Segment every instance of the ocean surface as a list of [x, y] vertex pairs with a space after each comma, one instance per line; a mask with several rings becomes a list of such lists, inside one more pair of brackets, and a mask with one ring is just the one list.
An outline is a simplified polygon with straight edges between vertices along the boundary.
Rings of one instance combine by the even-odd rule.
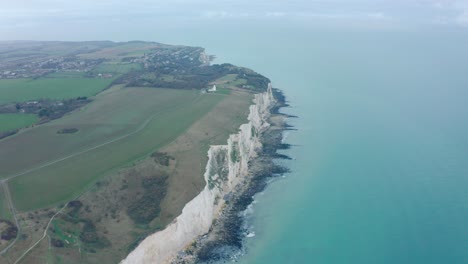
[[240, 258], [240, 263], [276, 263], [361, 264], [372, 263], [395, 264], [468, 263], [468, 33], [448, 29], [420, 30], [326, 30], [282, 27], [240, 28], [219, 25], [209, 29], [198, 29], [180, 34], [163, 34], [153, 39], [176, 44], [198, 45], [206, 47], [208, 52], [218, 56], [217, 62], [228, 62], [252, 68], [270, 78], [274, 86], [284, 91], [291, 105], [285, 112], [300, 116], [289, 121], [299, 130], [287, 132], [285, 141], [295, 146], [284, 153], [295, 159], [286, 163], [293, 172], [273, 181], [264, 192], [257, 195], [248, 218], [248, 225], [252, 232], [246, 243], [246, 255]]

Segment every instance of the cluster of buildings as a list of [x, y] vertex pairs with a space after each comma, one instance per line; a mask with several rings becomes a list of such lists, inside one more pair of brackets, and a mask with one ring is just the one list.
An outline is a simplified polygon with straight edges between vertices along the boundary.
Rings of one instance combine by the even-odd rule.
[[0, 79], [32, 78], [44, 75], [49, 73], [61, 71], [62, 72], [83, 72], [90, 71], [93, 67], [102, 62], [103, 61], [98, 59], [92, 60], [88, 59], [84, 60], [76, 57], [56, 57], [58, 58], [38, 59], [24, 63], [19, 63], [15, 65], [9, 65], [2, 69], [0, 69]]
[[105, 78], [103, 79], [112, 78], [113, 76], [113, 75], [108, 73], [100, 73], [96, 76], [99, 78]]
[[10, 78], [15, 78], [17, 76], [17, 72], [9, 71], [4, 71], [0, 73], [0, 77], [5, 79]]
[[210, 88], [202, 89], [201, 92], [204, 93], [213, 93], [217, 91], [217, 89], [216, 85], [214, 85]]
[[183, 66], [198, 66], [201, 62], [200, 57], [200, 53], [203, 52], [203, 48], [181, 47], [177, 48], [171, 47], [165, 49], [163, 48], [151, 51], [151, 53], [147, 53], [142, 57], [134, 58], [132, 62], [137, 63], [142, 63], [145, 68], [166, 68], [170, 69], [174, 67]]

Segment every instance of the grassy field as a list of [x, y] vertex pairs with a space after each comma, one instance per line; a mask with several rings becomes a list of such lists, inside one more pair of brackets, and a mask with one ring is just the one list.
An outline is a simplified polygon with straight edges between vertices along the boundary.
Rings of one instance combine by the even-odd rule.
[[166, 200], [162, 207], [161, 221], [164, 225], [172, 221], [174, 217], [180, 214], [184, 205], [189, 201], [203, 189], [205, 185], [205, 181], [203, 177], [207, 160], [207, 152], [210, 145], [221, 145], [226, 144], [229, 135], [237, 132], [241, 124], [248, 122], [247, 118], [249, 111], [249, 107], [252, 103], [252, 94], [244, 91], [232, 91], [231, 95], [225, 96], [214, 94], [211, 96], [221, 96], [225, 98], [218, 104], [209, 113], [199, 120], [185, 133], [165, 147], [161, 151], [168, 153], [176, 159], [177, 163], [175, 173], [170, 176]]
[[0, 104], [14, 102], [21, 102], [43, 98], [56, 99], [63, 99], [72, 98], [80, 96], [91, 96], [96, 94], [110, 85], [113, 79], [83, 78], [41, 78], [36, 80], [28, 79], [4, 79], [0, 80]]
[[142, 43], [135, 42], [131, 43], [127, 43], [122, 45], [105, 48], [99, 50], [91, 53], [86, 53], [78, 55], [82, 58], [87, 59], [103, 58], [106, 59], [111, 59], [117, 61], [124, 57], [133, 56], [141, 56], [145, 53], [149, 52], [152, 49], [160, 47], [162, 45], [155, 43]]
[[25, 58], [30, 60], [40, 58], [43, 60], [58, 56], [67, 56], [67, 54], [85, 53], [88, 51], [114, 46], [114, 44], [109, 42], [50, 42], [28, 41], [21, 41], [12, 43], [4, 42], [0, 43], [0, 61], [3, 63], [19, 60], [24, 62]]
[[[244, 72], [226, 68], [202, 71], [203, 76], [184, 75], [187, 61], [183, 58], [190, 58], [196, 65], [201, 49], [152, 43], [136, 42], [121, 43], [103, 42], [63, 43], [19, 42], [0, 46], [0, 60], [13, 70], [30, 61], [31, 65], [58, 57], [76, 56], [80, 66], [58, 70], [52, 63], [46, 71], [54, 72], [41, 77], [30, 70], [34, 65], [18, 72], [19, 76], [30, 76], [23, 79], [0, 79], [0, 104], [11, 104], [43, 99], [60, 100], [85, 96], [93, 98], [91, 102], [57, 119], [25, 129], [0, 141], [0, 180], [4, 188], [0, 188], [0, 219], [17, 220], [20, 230], [17, 239], [7, 253], [0, 255], [0, 263], [118, 263], [145, 236], [164, 227], [179, 215], [184, 205], [205, 187], [204, 175], [209, 145], [225, 144], [229, 135], [238, 131], [239, 125], [246, 122], [253, 92], [238, 87], [252, 82], [248, 74], [230, 74], [218, 79], [223, 73]], [[38, 121], [37, 116], [26, 114], [0, 114], [0, 132], [28, 126]], [[141, 64], [131, 62], [134, 56], [142, 56], [155, 51], [154, 64], [145, 69]], [[218, 87], [217, 93], [203, 93], [198, 89], [187, 89], [214, 85]], [[125, 87], [129, 82], [139, 86], [176, 87], [180, 89]], [[166, 71], [164, 64], [173, 59], [178, 71]], [[5, 222], [0, 228], [2, 235], [8, 226]], [[0, 239], [0, 250], [5, 247], [4, 239]], [[120, 84], [111, 86], [118, 77]], [[261, 83], [253, 76], [253, 83]]]
[[4, 194], [4, 190], [1, 186], [0, 189], [0, 219], [7, 220], [13, 220], [12, 217], [11, 211], [10, 211], [8, 203]]
[[[43, 207], [73, 198], [87, 186], [105, 173], [143, 157], [171, 141], [186, 130], [189, 126], [213, 108], [224, 97], [220, 95], [211, 95], [200, 96], [199, 92], [189, 91], [143, 88], [135, 88], [131, 93], [125, 92], [131, 90], [127, 88], [109, 92], [108, 96], [102, 97], [112, 97], [116, 100], [124, 100], [136, 91], [145, 91], [143, 97], [140, 92], [141, 100], [128, 100], [116, 107], [114, 102], [108, 100], [96, 101], [94, 107], [107, 110], [96, 111], [91, 106], [70, 123], [75, 125], [94, 126], [94, 129], [77, 133], [73, 135], [58, 135], [62, 137], [77, 137], [73, 140], [66, 140], [79, 148], [70, 148], [70, 144], [54, 144], [61, 148], [57, 151], [52, 150], [53, 154], [62, 153], [59, 157], [67, 156], [63, 152], [74, 153], [84, 145], [79, 142], [88, 139], [85, 145], [90, 146], [116, 138], [105, 136], [106, 132], [111, 135], [114, 129], [121, 129], [121, 133], [129, 133], [123, 127], [124, 122], [134, 122], [134, 116], [139, 118], [140, 124], [131, 123], [131, 128], [139, 127], [136, 132], [113, 142], [80, 154], [15, 178], [9, 181], [12, 195], [16, 206], [21, 210], [29, 210]], [[49, 148], [38, 147], [34, 145], [51, 137], [57, 127], [49, 129], [49, 133], [30, 134], [30, 141], [32, 145], [24, 146], [33, 152], [40, 153], [47, 152]], [[27, 159], [33, 164], [38, 164], [34, 154]], [[11, 139], [17, 143], [24, 142], [20, 135]], [[120, 108], [122, 116], [116, 115], [114, 110]], [[103, 130], [98, 137], [93, 133], [97, 130]], [[4, 148], [0, 145], [0, 157]], [[21, 151], [16, 155], [21, 155], [28, 151]], [[30, 166], [16, 166], [23, 169]], [[146, 116], [146, 120], [141, 120], [142, 116]], [[42, 199], [30, 199], [38, 196]], [[154, 102], [159, 99], [160, 105]], [[48, 127], [53, 127], [53, 121]], [[9, 175], [2, 173], [4, 177]], [[15, 157], [12, 161], [19, 159]]]
[[37, 122], [38, 121], [38, 117], [36, 115], [32, 114], [0, 114], [0, 132], [10, 131], [13, 130], [29, 126]]
[[[204, 185], [203, 174], [207, 159], [206, 155], [209, 144], [225, 144], [229, 134], [234, 133], [238, 130], [240, 124], [247, 122], [248, 107], [251, 103], [252, 95], [244, 91], [233, 91], [229, 97], [216, 94], [202, 95], [207, 99], [221, 99], [215, 106], [176, 138], [157, 150], [167, 153], [174, 158], [169, 167], [159, 165], [151, 156], [123, 169], [115, 170], [103, 177], [99, 177], [98, 181], [78, 199], [84, 204], [75, 219], [88, 219], [96, 225], [96, 235], [103, 236], [113, 243], [104, 249], [95, 248], [97, 252], [90, 254], [83, 249], [87, 246], [79, 241], [79, 232], [82, 225], [66, 219], [65, 214], [55, 219], [52, 224], [55, 231], [49, 233], [51, 237], [71, 242], [63, 248], [49, 247], [49, 252], [55, 258], [62, 258], [62, 263], [117, 263], [125, 257], [131, 247], [141, 237], [149, 234], [171, 222], [181, 211], [184, 205], [203, 189]], [[167, 194], [161, 206], [161, 214], [147, 226], [135, 224], [127, 214], [127, 209], [130, 203], [128, 196], [136, 199], [146, 190], [141, 185], [143, 179], [157, 175], [161, 175], [161, 171], [167, 171], [169, 176]], [[25, 216], [29, 219], [24, 224], [33, 233], [42, 234], [47, 212], [41, 217], [43, 210], [39, 210], [39, 215], [34, 212], [25, 212], [19, 215]], [[46, 254], [38, 252], [35, 256], [42, 256]], [[152, 206], [157, 206], [158, 202], [154, 201]], [[38, 226], [40, 231], [34, 231]], [[34, 218], [28, 218], [32, 214]]]
[[122, 64], [124, 63], [109, 64], [105, 63], [107, 64], [101, 64], [94, 68], [92, 72], [101, 73], [115, 73], [120, 74], [125, 73], [136, 70], [141, 70], [142, 68], [143, 67], [139, 64], [135, 63]]
[[237, 78], [238, 74], [227, 74], [227, 75], [220, 78], [215, 81], [218, 83], [222, 83], [231, 82], [235, 80]]
[[218, 90], [223, 90], [224, 88], [224, 93], [226, 93], [227, 88], [232, 87], [236, 87], [247, 84], [245, 83], [248, 81], [245, 79], [240, 78], [238, 74], [229, 74], [225, 76], [224, 76], [221, 78], [217, 79], [214, 83], [217, 84], [218, 88]]
[[[122, 88], [117, 85], [97, 95], [94, 101], [81, 110], [48, 123], [36, 127], [0, 141], [0, 178], [4, 178], [61, 158], [92, 147], [107, 141], [112, 140], [134, 131], [150, 117], [156, 113], [168, 111], [176, 105], [193, 101], [199, 94], [191, 91], [147, 88]], [[57, 134], [58, 131], [67, 128], [76, 128], [79, 132], [72, 134]]]
[[44, 78], [78, 78], [85, 77], [86, 72], [80, 72], [75, 71], [71, 72], [57, 72], [46, 75]]

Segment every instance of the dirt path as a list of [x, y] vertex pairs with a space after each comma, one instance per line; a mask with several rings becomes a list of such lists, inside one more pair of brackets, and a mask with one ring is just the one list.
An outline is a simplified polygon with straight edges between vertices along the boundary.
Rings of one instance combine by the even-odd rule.
[[[61, 162], [88, 152], [105, 146], [121, 140], [129, 137], [140, 132], [145, 129], [150, 122], [157, 116], [165, 112], [179, 108], [177, 107], [172, 107], [167, 109], [157, 112], [144, 121], [142, 125], [139, 126], [136, 130], [129, 133], [108, 141], [92, 147], [75, 153], [59, 159], [52, 161], [46, 163], [28, 170], [15, 174], [8, 176], [1, 181], [6, 182], [11, 179], [33, 172], [38, 170], [55, 164]], [[188, 104], [183, 107], [194, 103], [200, 97], [196, 97]]]
[[[20, 230], [20, 226], [17, 217], [17, 212], [12, 200], [8, 185], [8, 181], [14, 178], [24, 175], [55, 164], [102, 147], [124, 139], [129, 137], [140, 132], [145, 129], [152, 120], [157, 116], [165, 112], [180, 108], [181, 107], [186, 107], [194, 103], [201, 98], [197, 96], [190, 102], [182, 106], [175, 107], [171, 107], [167, 109], [162, 110], [155, 113], [147, 119], [135, 130], [131, 132], [116, 138], [92, 147], [87, 149], [47, 163], [43, 164], [39, 166], [16, 174], [11, 175], [1, 180], [0, 181], [5, 194], [5, 199], [7, 200], [9, 207], [14, 219], [16, 227], [18, 228], [18, 232], [16, 237], [14, 241], [9, 244], [6, 248], [0, 251], [0, 255], [5, 254], [17, 241], [19, 237]], [[66, 207], [68, 203], [66, 203], [57, 213], [52, 216], [47, 225], [45, 229], [42, 237], [22, 254], [14, 263], [18, 263], [25, 256], [47, 236], [47, 232], [51, 223], [56, 216]]]
[[16, 211], [16, 210], [11, 199], [11, 194], [10, 196], [9, 188], [7, 182], [7, 180], [2, 180], [0, 183], [4, 191], [5, 197], [8, 203], [8, 205], [14, 219], [16, 227], [17, 227], [17, 235], [15, 239], [4, 249], [1, 252], [0, 250], [0, 255], [4, 254], [5, 253], [15, 244], [19, 237], [20, 230], [20, 226], [18, 222]]
[[47, 232], [54, 218], [61, 213], [62, 210], [67, 207], [68, 203], [67, 203], [58, 211], [52, 216], [44, 230], [43, 236], [30, 247], [25, 251], [23, 253], [14, 263], [15, 264], [22, 260], [28, 253], [32, 250], [46, 237], [47, 237]]

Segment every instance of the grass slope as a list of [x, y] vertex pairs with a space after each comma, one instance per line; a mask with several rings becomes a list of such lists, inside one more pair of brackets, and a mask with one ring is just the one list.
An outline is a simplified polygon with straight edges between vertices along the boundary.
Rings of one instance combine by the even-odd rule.
[[[173, 140], [184, 131], [213, 108], [224, 97], [220, 95], [209, 95], [201, 96], [191, 91], [165, 90], [167, 94], [175, 93], [182, 94], [191, 94], [193, 97], [181, 100], [177, 97], [165, 101], [171, 103], [172, 106], [156, 113], [139, 131], [119, 140], [35, 171], [13, 179], [9, 182], [15, 205], [21, 210], [27, 210], [43, 207], [69, 199], [81, 192], [84, 188], [104, 174], [131, 162], [144, 157], [156, 149], [161, 147]], [[134, 104], [134, 108], [139, 108], [140, 103]], [[30, 199], [33, 197], [41, 197], [41, 199]], [[152, 89], [156, 92], [160, 89]]]
[[80, 96], [91, 96], [96, 94], [110, 85], [113, 79], [83, 78], [42, 78], [38, 79], [4, 79], [0, 80], [0, 104], [15, 102], [21, 102], [43, 98], [56, 99], [63, 99], [72, 98]]
[[11, 212], [9, 208], [8, 202], [4, 194], [4, 189], [0, 187], [0, 219], [7, 220], [13, 220], [12, 217]]
[[155, 48], [161, 47], [161, 45], [156, 43], [149, 43], [139, 42], [141, 43], [133, 42], [128, 43], [115, 46], [101, 49], [94, 52], [80, 54], [79, 57], [86, 59], [91, 59], [102, 58], [117, 61], [121, 58], [131, 56], [141, 56], [146, 53]]
[[118, 63], [120, 64], [101, 64], [97, 66], [93, 69], [93, 72], [100, 73], [116, 73], [118, 74], [125, 73], [136, 70], [141, 70], [142, 66], [140, 64], [134, 63], [122, 64]]
[[[94, 101], [79, 111], [48, 123], [36, 127], [0, 141], [0, 178], [23, 172], [41, 165], [70, 155], [117, 138], [134, 131], [150, 117], [156, 113], [167, 111], [175, 105], [184, 104], [193, 100], [200, 94], [191, 91], [147, 88], [123, 88], [115, 86], [98, 95]], [[59, 130], [75, 128], [79, 131], [73, 134], [58, 134]]]
[[13, 130], [26, 127], [31, 125], [37, 122], [38, 118], [36, 115], [32, 114], [0, 114], [0, 132], [10, 131]]

